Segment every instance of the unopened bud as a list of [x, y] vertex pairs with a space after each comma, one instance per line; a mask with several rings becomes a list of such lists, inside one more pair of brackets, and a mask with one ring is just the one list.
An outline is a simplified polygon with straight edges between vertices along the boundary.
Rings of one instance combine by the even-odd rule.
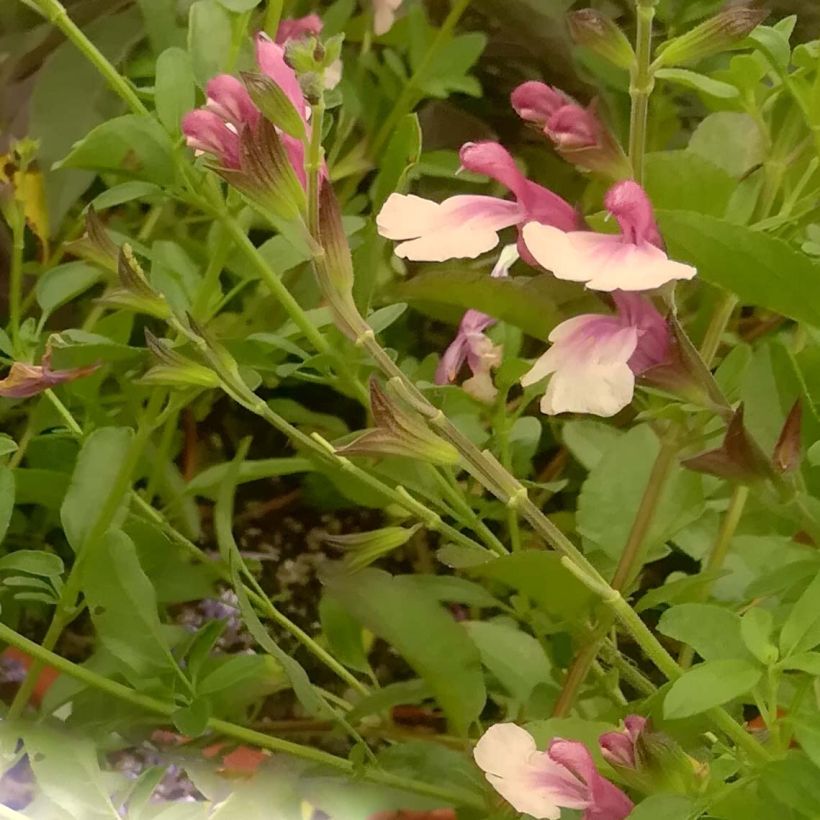
[[170, 347], [169, 343], [156, 337], [146, 328], [145, 333], [146, 344], [158, 363], [143, 375], [141, 382], [148, 384], [159, 384], [173, 386], [192, 386], [210, 388], [219, 387], [219, 377], [211, 370], [183, 356]]
[[709, 56], [726, 51], [738, 42], [748, 36], [767, 15], [766, 10], [743, 7], [736, 7], [728, 9], [709, 19], [682, 35], [667, 42], [660, 47], [653, 67], [676, 66], [695, 63]]
[[242, 72], [241, 76], [246, 88], [254, 103], [266, 119], [286, 133], [299, 140], [305, 140], [305, 125], [302, 117], [282, 89], [269, 76], [259, 73]]
[[571, 37], [577, 45], [587, 48], [616, 66], [628, 70], [632, 67], [635, 61], [635, 53], [628, 39], [614, 21], [594, 9], [582, 9], [569, 14], [567, 18]]
[[215, 168], [217, 172], [251, 201], [261, 208], [285, 219], [293, 219], [304, 214], [306, 207], [306, 198], [304, 190], [296, 176], [289, 157], [273, 124], [263, 117], [255, 127], [245, 126], [240, 137], [240, 170], [227, 168]]
[[103, 223], [92, 206], [89, 206], [86, 215], [86, 235], [67, 244], [66, 249], [72, 254], [111, 272], [116, 273], [118, 269], [119, 247], [111, 240]]
[[682, 465], [692, 470], [743, 483], [750, 483], [772, 477], [773, 473], [772, 466], [753, 439], [749, 436], [744, 423], [744, 409], [742, 403], [731, 417], [722, 446], [682, 461]]
[[100, 303], [154, 316], [161, 319], [167, 319], [171, 313], [169, 306], [163, 295], [154, 290], [148, 281], [130, 246], [126, 242], [120, 249], [117, 261], [117, 269], [121, 287], [108, 291], [99, 301]]
[[337, 450], [342, 455], [364, 455], [374, 457], [385, 455], [398, 455], [445, 466], [458, 465], [460, 458], [459, 453], [453, 446], [436, 435], [411, 411], [389, 396], [375, 377], [370, 380], [371, 409], [377, 427], [366, 431], [351, 443]]
[[781, 474], [797, 470], [800, 464], [801, 450], [802, 402], [798, 399], [792, 407], [787, 417], [775, 446], [772, 460], [775, 471]]
[[419, 524], [409, 528], [399, 527], [387, 527], [372, 531], [341, 535], [324, 534], [323, 538], [328, 544], [344, 549], [345, 553], [344, 561], [348, 568], [355, 571], [364, 568], [383, 556], [406, 544], [421, 526]]

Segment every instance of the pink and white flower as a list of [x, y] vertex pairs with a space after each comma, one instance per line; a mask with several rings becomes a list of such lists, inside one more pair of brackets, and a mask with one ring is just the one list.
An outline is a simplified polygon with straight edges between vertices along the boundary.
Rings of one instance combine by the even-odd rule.
[[552, 226], [559, 232], [575, 230], [580, 223], [576, 210], [559, 196], [526, 178], [516, 166], [512, 157], [498, 142], [465, 143], [460, 152], [461, 163], [465, 169], [491, 177], [509, 189], [516, 199], [510, 200], [481, 195], [457, 195], [438, 203], [413, 195], [391, 194], [376, 218], [379, 233], [386, 238], [400, 241], [395, 250], [398, 256], [417, 261], [443, 261], [455, 258], [474, 258], [494, 248], [499, 242], [498, 232], [506, 228], [532, 222]]
[[606, 732], [599, 737], [599, 745], [604, 759], [611, 764], [618, 767], [634, 769], [637, 765], [636, 754], [636, 745], [639, 737], [646, 727], [647, 719], [638, 715], [628, 715], [624, 720], [624, 728], [620, 731]]
[[621, 230], [620, 235], [602, 234], [586, 231], [563, 230], [552, 225], [534, 221], [525, 225], [522, 234], [528, 251], [539, 264], [561, 279], [585, 283], [591, 289], [603, 291], [640, 291], [654, 289], [674, 280], [688, 280], [696, 275], [695, 267], [669, 259], [665, 252], [648, 197], [640, 185], [629, 179], [615, 184], [606, 194], [605, 207], [618, 222]]
[[628, 405], [633, 397], [636, 376], [665, 361], [669, 352], [670, 336], [666, 322], [650, 301], [636, 294], [616, 291], [612, 297], [618, 311], [614, 315], [586, 314], [572, 318], [555, 327], [548, 337], [552, 345], [522, 378], [520, 383], [525, 387], [551, 377], [540, 406], [542, 412], [551, 415], [567, 412], [588, 413], [604, 417], [612, 416]]
[[[244, 129], [254, 129], [261, 116], [243, 83], [235, 77], [223, 74], [212, 78], [206, 85], [206, 106], [187, 113], [182, 119], [182, 130], [188, 145], [198, 153], [209, 153], [218, 159], [223, 168], [240, 170], [240, 135]], [[259, 68], [279, 86], [307, 124], [309, 109], [295, 72], [284, 60], [284, 48], [263, 34], [256, 37], [256, 55]], [[280, 137], [295, 172], [301, 183], [305, 186], [304, 147], [301, 141], [285, 133], [279, 133]]]
[[[492, 381], [491, 370], [501, 365], [503, 351], [483, 332], [497, 322], [493, 317], [474, 309], [469, 309], [463, 316], [456, 336], [442, 356], [435, 374], [435, 383], [441, 385], [454, 382], [465, 362], [472, 373], [472, 377], [466, 380], [462, 385], [466, 392], [481, 401], [490, 402], [495, 398], [497, 392]], [[508, 245], [503, 249], [491, 274], [492, 278], [504, 278], [508, 276], [510, 267], [518, 258], [518, 253], [515, 245]]]
[[373, 21], [373, 30], [376, 35], [380, 36], [388, 32], [395, 22], [396, 13], [403, 0], [372, 0], [374, 16]]
[[582, 742], [554, 739], [546, 752], [538, 752], [534, 739], [526, 730], [511, 723], [493, 725], [479, 740], [474, 751], [474, 759], [492, 786], [516, 811], [527, 814], [538, 820], [559, 820], [562, 808], [582, 810], [584, 820], [624, 820], [632, 810], [634, 804], [624, 793], [598, 773], [590, 754]]

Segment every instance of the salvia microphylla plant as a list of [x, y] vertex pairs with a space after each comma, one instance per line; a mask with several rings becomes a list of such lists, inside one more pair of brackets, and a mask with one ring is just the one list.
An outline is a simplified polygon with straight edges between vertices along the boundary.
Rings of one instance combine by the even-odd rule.
[[[104, 11], [26, 0], [1, 12], [5, 78], [28, 78], [0, 172], [0, 204], [7, 229], [8, 319], [0, 343], [9, 370], [0, 382], [0, 583], [4, 711], [0, 814], [36, 818], [258, 817], [369, 820], [804, 818], [820, 817], [820, 503], [820, 220], [820, 46], [800, 17], [766, 22], [764, 12], [734, 4], [641, 0], [619, 17], [559, 4], [453, 2], [441, 19], [420, 0], [339, 0], [320, 9], [276, 0], [141, 0]], [[485, 44], [512, 24], [521, 45], [544, 36], [568, 49], [553, 63], [495, 61]], [[590, 103], [546, 81], [558, 74]], [[509, 111], [490, 102], [510, 90]]]

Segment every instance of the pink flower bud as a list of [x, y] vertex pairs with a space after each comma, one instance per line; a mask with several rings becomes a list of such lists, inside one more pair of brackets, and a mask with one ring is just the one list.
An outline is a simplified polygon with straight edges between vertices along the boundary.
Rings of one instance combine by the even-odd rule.
[[276, 44], [283, 45], [289, 40], [294, 39], [298, 39], [310, 36], [315, 36], [321, 33], [323, 26], [321, 18], [314, 13], [300, 18], [285, 19], [281, 21], [277, 30], [275, 40]]

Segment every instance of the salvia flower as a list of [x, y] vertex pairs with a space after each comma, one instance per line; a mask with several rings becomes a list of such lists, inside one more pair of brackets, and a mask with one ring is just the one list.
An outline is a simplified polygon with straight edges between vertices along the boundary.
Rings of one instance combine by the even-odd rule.
[[605, 197], [605, 207], [617, 221], [621, 230], [620, 234], [603, 234], [587, 231], [566, 231], [552, 225], [534, 221], [525, 225], [522, 233], [527, 249], [537, 262], [560, 279], [585, 283], [591, 289], [602, 291], [641, 291], [657, 288], [672, 280], [688, 280], [695, 276], [697, 270], [692, 266], [669, 259], [663, 247], [649, 198], [641, 186], [630, 179], [614, 184]]
[[[222, 74], [213, 78], [206, 84], [206, 105], [183, 116], [182, 128], [187, 144], [199, 154], [204, 153], [212, 155], [224, 169], [242, 170], [242, 132], [253, 133], [259, 122], [261, 115], [245, 85], [235, 76]], [[256, 59], [261, 72], [281, 91], [304, 122], [307, 122], [309, 109], [295, 72], [284, 60], [284, 48], [263, 34], [256, 37]], [[305, 184], [304, 161], [304, 148], [301, 141], [286, 133], [280, 133], [280, 138], [294, 172], [304, 187]]]
[[617, 309], [614, 315], [587, 314], [574, 317], [556, 326], [548, 337], [552, 345], [520, 380], [525, 387], [551, 376], [540, 406], [542, 412], [551, 415], [567, 412], [588, 413], [604, 417], [613, 416], [632, 401], [636, 377], [665, 361], [668, 354], [670, 338], [666, 322], [649, 300], [635, 294], [615, 291], [612, 297]]
[[646, 718], [638, 715], [629, 715], [624, 720], [624, 726], [623, 730], [604, 733], [599, 738], [599, 745], [604, 759], [612, 765], [627, 768], [636, 768], [636, 744], [647, 723]]
[[534, 739], [526, 730], [510, 723], [493, 725], [479, 740], [474, 751], [475, 760], [492, 786], [516, 811], [527, 814], [538, 820], [559, 820], [562, 808], [583, 810], [583, 820], [624, 820], [634, 808], [631, 800], [619, 789], [598, 773], [590, 754], [582, 742], [554, 739], [546, 752], [538, 752]]
[[373, 22], [374, 33], [378, 36], [385, 34], [391, 29], [395, 21], [397, 11], [401, 4], [402, 0], [372, 0], [374, 17]]
[[514, 201], [483, 195], [457, 195], [438, 203], [414, 195], [392, 194], [385, 203], [377, 217], [378, 232], [386, 238], [400, 241], [395, 250], [398, 256], [417, 261], [443, 261], [456, 258], [474, 258], [494, 248], [499, 242], [498, 232], [509, 227], [534, 222], [552, 226], [560, 232], [573, 230], [580, 225], [577, 211], [559, 196], [526, 178], [517, 167], [512, 157], [499, 143], [489, 142], [465, 143], [460, 152], [461, 164], [465, 169], [491, 177], [512, 191]]
[[511, 104], [521, 118], [536, 125], [553, 144], [556, 150], [565, 160], [588, 170], [598, 172], [616, 179], [631, 176], [630, 165], [621, 147], [601, 121], [596, 110], [595, 100], [586, 109], [564, 92], [538, 81], [529, 81], [519, 85], [511, 94]]
[[60, 384], [71, 382], [94, 373], [100, 366], [99, 364], [63, 370], [52, 370], [51, 365], [51, 352], [48, 348], [42, 357], [40, 365], [33, 365], [14, 361], [9, 372], [4, 379], [0, 380], [0, 397], [19, 399], [24, 398], [29, 398]]
[[[502, 350], [483, 332], [496, 323], [494, 318], [478, 310], [470, 309], [463, 316], [456, 336], [442, 356], [435, 374], [435, 383], [441, 385], [447, 384], [455, 381], [461, 369], [466, 362], [473, 376], [464, 382], [463, 387], [469, 394], [482, 401], [490, 402], [494, 399], [497, 392], [492, 382], [491, 370], [500, 365], [502, 358]], [[494, 278], [507, 278], [511, 266], [518, 258], [518, 252], [515, 245], [508, 245], [502, 251], [498, 261], [490, 275]]]

